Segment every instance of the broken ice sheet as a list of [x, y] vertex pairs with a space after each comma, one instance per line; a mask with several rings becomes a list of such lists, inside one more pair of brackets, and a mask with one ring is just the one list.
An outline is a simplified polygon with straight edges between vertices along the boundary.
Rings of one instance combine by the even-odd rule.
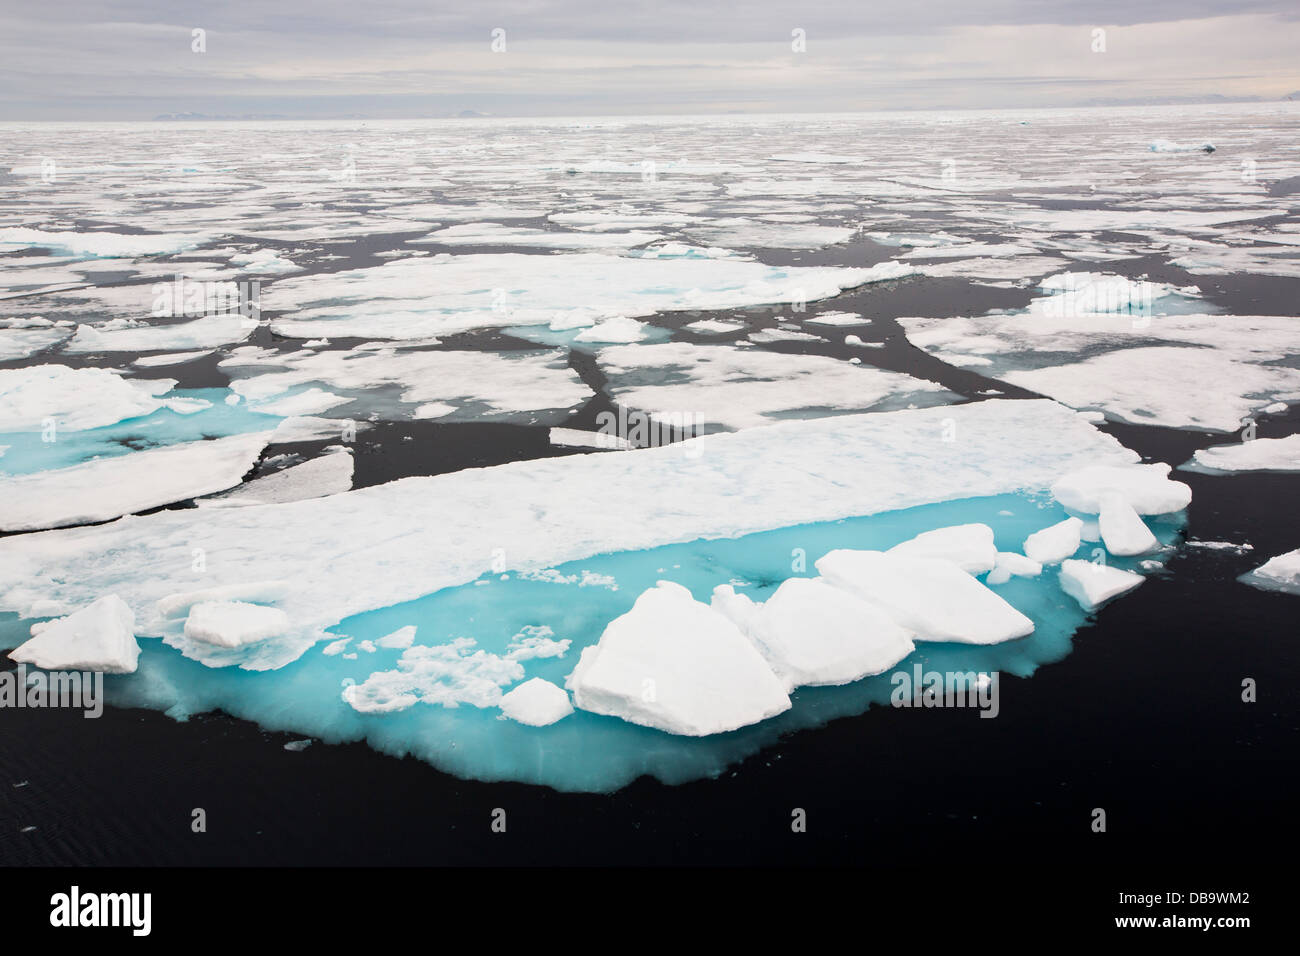
[[787, 418], [807, 418], [850, 411], [948, 403], [958, 397], [935, 382], [828, 357], [780, 353], [745, 347], [683, 343], [613, 346], [600, 350], [596, 360], [609, 381], [608, 392], [620, 405], [649, 414], [657, 420], [671, 421], [673, 415], [686, 415], [703, 424], [705, 430], [745, 428]]

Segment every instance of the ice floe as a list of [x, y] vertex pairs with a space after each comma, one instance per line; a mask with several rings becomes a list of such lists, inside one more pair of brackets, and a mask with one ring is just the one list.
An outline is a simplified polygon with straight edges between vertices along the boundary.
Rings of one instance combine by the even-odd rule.
[[[1046, 401], [985, 401], [966, 405], [790, 422], [633, 452], [552, 458], [403, 481], [291, 504], [160, 512], [107, 525], [0, 539], [0, 609], [27, 614], [39, 600], [56, 600], [75, 607], [116, 591], [137, 613], [137, 634], [160, 637], [198, 658], [256, 669], [276, 668], [296, 658], [343, 618], [470, 582], [493, 567], [497, 548], [506, 568], [531, 572], [598, 553], [651, 548], [679, 541], [728, 537], [796, 524], [872, 514], [953, 498], [1047, 489], [1058, 477], [1087, 464], [1134, 462], [1136, 455], [1060, 406]], [[288, 613], [293, 626], [283, 638], [263, 643], [232, 660], [193, 646], [154, 604], [161, 598], [194, 590], [194, 548], [206, 553], [206, 586], [249, 587], [295, 575], [276, 604]]]
[[274, 332], [291, 337], [343, 336], [350, 335], [396, 339], [421, 338], [486, 327], [539, 324], [573, 328], [620, 315], [634, 317], [669, 311], [721, 309], [753, 305], [813, 301], [838, 294], [842, 289], [910, 274], [913, 270], [890, 261], [865, 269], [822, 267], [775, 267], [729, 258], [648, 258], [576, 253], [547, 256], [515, 254], [446, 255], [391, 261], [375, 267], [282, 279], [262, 294], [262, 307], [287, 313], [271, 321]]
[[817, 570], [831, 583], [883, 608], [897, 623], [914, 633], [916, 640], [982, 644], [992, 644], [1029, 635], [1035, 629], [1032, 621], [953, 562], [940, 558], [915, 557], [891, 552], [835, 550], [816, 561]]
[[610, 623], [597, 644], [585, 649], [568, 682], [576, 707], [676, 734], [702, 736], [734, 730], [780, 713], [792, 706], [784, 687], [755, 647], [728, 618], [695, 599], [685, 587], [665, 581], [643, 593], [630, 611]]
[[574, 709], [567, 693], [563, 688], [541, 678], [533, 678], [519, 684], [501, 697], [500, 707], [505, 716], [520, 723], [535, 727], [548, 726], [573, 713]]
[[22, 368], [0, 370], [0, 434], [54, 429], [77, 430], [93, 429], [149, 414], [174, 402], [163, 397], [178, 383], [173, 379], [138, 380], [126, 378], [114, 370], [95, 368], [72, 368], [61, 365], [47, 364]]
[[1024, 542], [1023, 549], [1028, 558], [1040, 565], [1057, 564], [1070, 557], [1077, 551], [1081, 543], [1081, 535], [1084, 525], [1083, 521], [1076, 517], [1071, 517], [1029, 535]]
[[714, 590], [711, 607], [731, 620], [752, 642], [789, 689], [805, 685], [840, 685], [883, 672], [906, 657], [914, 648], [910, 631], [896, 623], [883, 609], [821, 579], [793, 577], [784, 581], [766, 601], [756, 603], [727, 584]]
[[1281, 591], [1292, 594], [1300, 594], [1300, 549], [1274, 556], [1261, 566], [1239, 578], [1242, 582], [1261, 589]]
[[134, 615], [130, 607], [115, 594], [109, 594], [66, 616], [31, 626], [32, 638], [7, 655], [15, 661], [30, 663], [47, 670], [72, 671], [92, 671], [118, 674], [131, 673], [136, 671], [140, 648], [134, 635]]
[[910, 404], [940, 404], [956, 397], [937, 383], [869, 366], [855, 366], [827, 356], [785, 354], [742, 346], [710, 346], [678, 342], [648, 345], [613, 346], [599, 351], [597, 361], [609, 380], [608, 391], [619, 404], [648, 413], [652, 418], [664, 420], [687, 415], [707, 425], [736, 429], [769, 423], [780, 418], [811, 417], [854, 410], [896, 408]]
[[1104, 564], [1076, 559], [1069, 559], [1061, 563], [1060, 581], [1062, 589], [1077, 601], [1084, 610], [1092, 611], [1107, 601], [1131, 590], [1141, 584], [1144, 579], [1140, 574]]
[[272, 433], [260, 432], [160, 447], [87, 461], [73, 466], [24, 475], [0, 477], [0, 531], [23, 531], [102, 521], [235, 487], [252, 467]]
[[1180, 469], [1222, 474], [1255, 471], [1300, 471], [1300, 433], [1280, 438], [1255, 438], [1251, 440], [1199, 449], [1194, 454], [1191, 460], [1181, 465]]

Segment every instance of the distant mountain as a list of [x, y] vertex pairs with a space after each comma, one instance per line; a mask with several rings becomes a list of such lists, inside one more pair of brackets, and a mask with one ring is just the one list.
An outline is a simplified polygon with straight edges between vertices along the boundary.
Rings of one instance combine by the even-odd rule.
[[465, 109], [455, 115], [462, 118], [470, 118], [489, 117], [491, 114], [470, 109]]

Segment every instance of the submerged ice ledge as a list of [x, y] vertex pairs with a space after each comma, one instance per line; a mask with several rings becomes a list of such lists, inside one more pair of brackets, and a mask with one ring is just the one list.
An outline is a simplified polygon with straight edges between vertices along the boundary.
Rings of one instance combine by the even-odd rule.
[[[76, 609], [112, 592], [121, 595], [136, 615], [138, 636], [157, 637], [209, 666], [237, 665], [252, 670], [275, 669], [293, 661], [342, 619], [473, 581], [489, 570], [538, 570], [598, 554], [643, 550], [698, 539], [725, 538], [782, 527], [873, 514], [952, 499], [1045, 489], [1063, 474], [1084, 465], [1133, 463], [1137, 455], [1053, 401], [1002, 401], [784, 423], [652, 449], [531, 461], [396, 482], [320, 499], [233, 509], [169, 512], [122, 519], [107, 525], [10, 537], [0, 542], [0, 608], [29, 618], [38, 607]], [[288, 617], [284, 633], [244, 648], [217, 648], [186, 639], [182, 619], [164, 617], [156, 602], [178, 594], [217, 588], [232, 601], [287, 577], [292, 580], [275, 603]]]

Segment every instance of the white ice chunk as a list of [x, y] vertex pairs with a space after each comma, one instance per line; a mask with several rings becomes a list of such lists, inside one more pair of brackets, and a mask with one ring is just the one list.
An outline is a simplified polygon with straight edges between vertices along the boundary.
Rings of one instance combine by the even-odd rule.
[[995, 566], [985, 579], [985, 583], [989, 585], [998, 585], [1007, 583], [1013, 576], [1034, 577], [1042, 573], [1042, 563], [1015, 552], [998, 552]]
[[885, 609], [896, 622], [914, 632], [917, 640], [983, 644], [991, 644], [1026, 636], [1034, 631], [1033, 622], [972, 576], [950, 561], [871, 551], [834, 550], [816, 562], [817, 569], [829, 582]]
[[889, 553], [913, 557], [941, 558], [951, 561], [969, 573], [978, 574], [993, 570], [998, 558], [992, 527], [976, 523], [936, 529], [921, 534], [890, 549]]
[[664, 581], [642, 593], [631, 610], [608, 624], [597, 644], [586, 648], [568, 681], [577, 707], [679, 735], [700, 736], [725, 732], [755, 723], [789, 709], [791, 704], [782, 683], [748, 639], [730, 620], [694, 599], [686, 588]]
[[110, 673], [132, 673], [136, 670], [140, 649], [134, 634], [134, 612], [117, 594], [109, 594], [70, 615], [32, 627], [33, 637], [8, 654], [15, 661], [30, 663], [47, 670], [72, 671], [92, 671]]
[[627, 450], [634, 447], [629, 440], [612, 432], [590, 431], [560, 427], [551, 427], [548, 434], [550, 444], [559, 447], [581, 447], [608, 450]]
[[1106, 601], [1138, 586], [1144, 579], [1140, 574], [1107, 565], [1071, 558], [1061, 563], [1060, 580], [1062, 589], [1071, 596], [1086, 610], [1092, 611]]
[[578, 333], [574, 340], [578, 342], [619, 343], [628, 343], [637, 342], [644, 338], [646, 333], [646, 325], [630, 317], [621, 316], [608, 319]]
[[231, 507], [296, 501], [342, 493], [351, 489], [354, 469], [353, 455], [349, 450], [337, 446], [334, 451], [248, 482], [220, 495], [200, 499], [195, 503], [201, 507]]
[[599, 365], [608, 378], [610, 395], [621, 405], [646, 412], [655, 421], [671, 420], [671, 416], [736, 429], [764, 424], [778, 418], [818, 417], [840, 411], [917, 404], [939, 404], [954, 397], [938, 383], [872, 367], [854, 366], [827, 356], [776, 353], [746, 346], [711, 346], [683, 342], [605, 347], [596, 355]]
[[211, 238], [205, 235], [130, 235], [107, 232], [94, 232], [46, 231], [28, 228], [0, 228], [0, 247], [48, 248], [79, 257], [124, 258], [169, 254], [191, 249]]
[[212, 601], [242, 601], [256, 603], [275, 603], [289, 591], [289, 582], [281, 580], [244, 582], [186, 591], [166, 595], [158, 600], [155, 606], [159, 615], [164, 618], [171, 618], [187, 616], [191, 607], [198, 603]]
[[1058, 563], [1074, 554], [1080, 546], [1083, 523], [1078, 517], [1070, 517], [1062, 521], [1033, 533], [1026, 538], [1023, 549], [1026, 556], [1041, 565]]
[[1280, 438], [1257, 438], [1252, 440], [1200, 449], [1195, 452], [1192, 460], [1180, 467], [1189, 470], [1205, 470], [1228, 473], [1265, 470], [1270, 471], [1300, 471], [1300, 433]]
[[1184, 510], [1191, 501], [1191, 489], [1187, 484], [1169, 479], [1170, 465], [1158, 462], [1150, 464], [1136, 464], [1124, 466], [1100, 465], [1086, 467], [1062, 476], [1051, 488], [1052, 496], [1068, 509], [1085, 514], [1100, 514], [1102, 497], [1109, 493], [1117, 493], [1140, 515], [1160, 515]]
[[1114, 492], [1103, 493], [1100, 499], [1099, 525], [1101, 536], [1106, 548], [1111, 554], [1119, 556], [1134, 556], [1156, 550], [1159, 546], [1159, 542], [1124, 496]]
[[189, 442], [92, 460], [64, 468], [30, 474], [0, 478], [0, 529], [14, 532], [102, 521], [227, 489], [239, 484], [258, 458], [272, 432], [258, 432], [204, 441]]
[[144, 324], [129, 327], [101, 328], [84, 324], [78, 326], [75, 334], [63, 350], [69, 353], [135, 352], [165, 350], [204, 350], [244, 341], [259, 326], [257, 321], [236, 313], [205, 316], [189, 321], [167, 324]]
[[235, 601], [204, 601], [191, 606], [183, 631], [187, 639], [227, 648], [237, 648], [281, 635], [290, 627], [290, 620], [285, 612], [277, 608]]
[[1276, 590], [1294, 594], [1300, 594], [1300, 548], [1274, 557], [1258, 568], [1240, 577], [1241, 582], [1267, 590]]
[[137, 380], [124, 378], [116, 371], [99, 368], [71, 368], [60, 365], [41, 365], [23, 368], [0, 370], [0, 433], [44, 430], [50, 421], [55, 422], [58, 429], [73, 430], [92, 429], [152, 413], [165, 405], [159, 397], [170, 391], [177, 383], [175, 379]]
[[574, 709], [566, 691], [560, 687], [541, 678], [533, 678], [520, 684], [502, 696], [500, 706], [505, 716], [520, 723], [532, 726], [546, 726], [554, 723], [572, 713]]
[[727, 584], [714, 589], [711, 607], [731, 619], [754, 644], [790, 690], [801, 685], [840, 685], [887, 670], [914, 650], [910, 632], [896, 623], [880, 608], [818, 578], [789, 578], [764, 602], [756, 604]]

